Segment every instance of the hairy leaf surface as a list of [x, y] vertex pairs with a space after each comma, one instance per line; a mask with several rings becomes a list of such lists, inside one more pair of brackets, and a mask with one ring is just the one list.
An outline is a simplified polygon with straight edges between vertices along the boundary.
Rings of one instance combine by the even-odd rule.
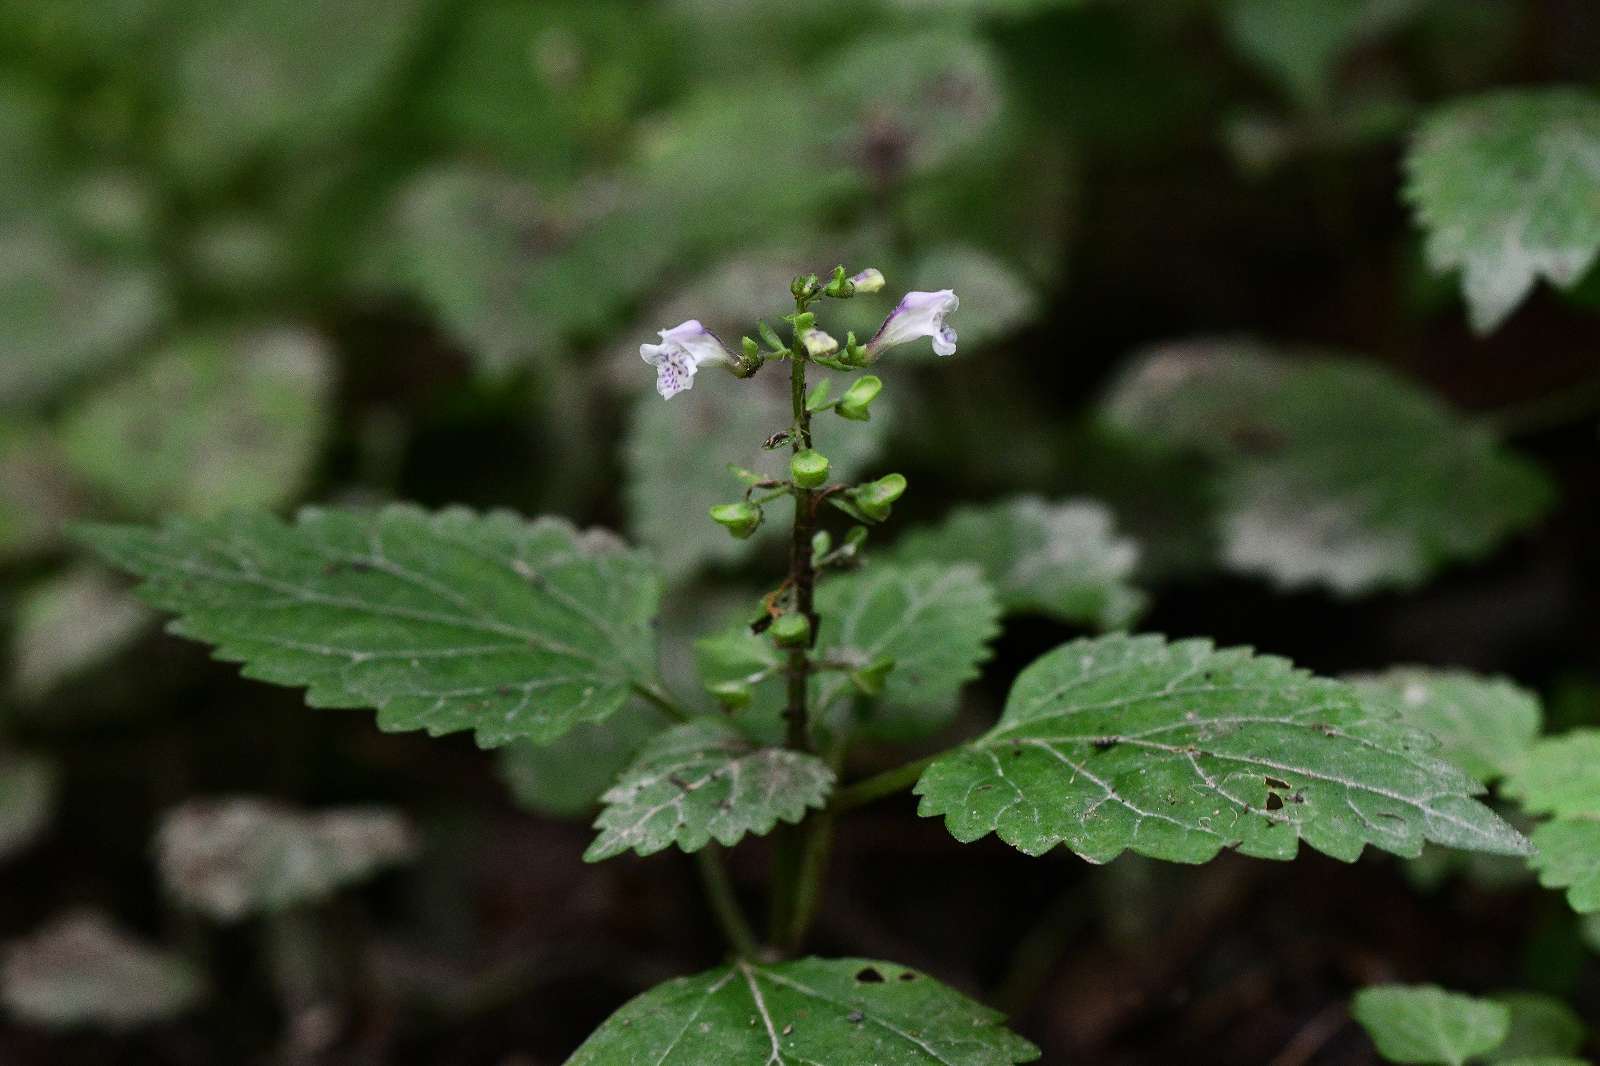
[[585, 853], [586, 861], [599, 861], [632, 849], [644, 856], [676, 844], [686, 852], [698, 851], [713, 840], [730, 847], [748, 833], [765, 836], [781, 820], [798, 824], [808, 808], [821, 808], [834, 784], [834, 772], [817, 756], [780, 747], [762, 747], [752, 743], [732, 725], [720, 719], [703, 718], [671, 728], [653, 739], [601, 800], [606, 804], [594, 826], [602, 832]]
[[872, 960], [807, 958], [768, 966], [745, 962], [670, 981], [644, 993], [617, 1010], [569, 1059], [566, 1066], [644, 1066], [672, 1061], [707, 1066], [839, 1066], [870, 1063], [876, 1066], [1009, 1066], [1038, 1059], [1038, 1049], [1002, 1027], [1002, 1016], [915, 971]]
[[1055, 505], [1034, 497], [1021, 497], [991, 505], [959, 508], [937, 525], [911, 531], [896, 544], [890, 556], [899, 561], [971, 562], [980, 565], [1008, 612], [1047, 614], [1066, 621], [1109, 629], [1127, 625], [1143, 607], [1146, 597], [1128, 583], [1138, 562], [1138, 546], [1117, 534], [1110, 510], [1093, 501], [1069, 501]]
[[1502, 91], [1449, 104], [1431, 115], [1420, 130], [1406, 160], [1410, 179], [1405, 193], [1427, 235], [1426, 253], [1437, 271], [1459, 270], [1472, 324], [1481, 333], [1495, 329], [1521, 303], [1541, 276], [1562, 289], [1575, 287], [1593, 265], [1600, 250], [1600, 95], [1574, 87]]
[[1062, 843], [1091, 862], [1106, 862], [1125, 850], [1173, 861], [1205, 862], [1225, 847], [1262, 858], [1291, 859], [1301, 839], [1331, 856], [1353, 861], [1368, 843], [1405, 856], [1417, 856], [1425, 840], [1469, 849], [1525, 854], [1528, 842], [1471, 796], [1482, 787], [1432, 752], [1433, 740], [1396, 720], [1391, 710], [1342, 682], [1314, 677], [1278, 657], [1253, 655], [1248, 649], [1216, 650], [1209, 641], [1113, 635], [1066, 644], [1036, 661], [1018, 676], [999, 724], [991, 732], [931, 764], [916, 787], [922, 815], [943, 815], [952, 834], [965, 843], [992, 832], [1022, 851], [1036, 856]]
[[1511, 1012], [1506, 1005], [1446, 991], [1435, 986], [1384, 985], [1360, 989], [1352, 1003], [1352, 1015], [1367, 1030], [1383, 1057], [1391, 1062], [1458, 1066], [1501, 1045], [1510, 1030]]
[[518, 737], [551, 741], [578, 723], [602, 720], [622, 706], [632, 687], [653, 676], [654, 641], [649, 626], [659, 599], [658, 581], [646, 561], [605, 535], [582, 533], [558, 519], [528, 521], [504, 511], [481, 515], [457, 508], [431, 514], [407, 505], [374, 512], [306, 509], [292, 526], [264, 514], [238, 513], [208, 521], [174, 520], [159, 528], [87, 526], [78, 535], [114, 564], [146, 580], [141, 592], [155, 606], [178, 614], [172, 632], [216, 644], [219, 658], [242, 662], [249, 678], [308, 688], [307, 701], [317, 707], [376, 707], [379, 726], [388, 731], [425, 729], [433, 736], [472, 728], [482, 746], [496, 746]]

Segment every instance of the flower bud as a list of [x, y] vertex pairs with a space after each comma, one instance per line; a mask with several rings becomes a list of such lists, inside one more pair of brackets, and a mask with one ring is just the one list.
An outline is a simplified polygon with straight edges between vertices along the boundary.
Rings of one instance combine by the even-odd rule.
[[838, 299], [844, 299], [853, 296], [855, 292], [855, 287], [851, 279], [845, 277], [845, 267], [837, 266], [824, 291], [827, 296]]
[[866, 375], [856, 380], [841, 398], [836, 409], [839, 415], [851, 420], [866, 421], [870, 418], [869, 406], [883, 388], [881, 379], [873, 375]]
[[885, 285], [885, 276], [875, 268], [870, 268], [855, 275], [849, 279], [856, 293], [869, 294], [881, 291]]
[[822, 330], [812, 328], [804, 331], [801, 335], [801, 343], [810, 357], [823, 357], [830, 356], [839, 351], [839, 344], [837, 340]]
[[797, 275], [791, 282], [791, 294], [797, 299], [807, 299], [815, 295], [820, 290], [820, 281], [816, 273], [806, 275]]
[[760, 525], [762, 520], [762, 512], [759, 507], [747, 500], [713, 506], [709, 511], [710, 517], [737, 539], [745, 539], [752, 535]]
[[807, 617], [797, 612], [789, 612], [776, 618], [770, 628], [770, 633], [777, 646], [788, 648], [799, 648], [809, 646], [812, 628]]
[[875, 521], [883, 521], [889, 516], [893, 503], [902, 496], [907, 486], [906, 478], [897, 473], [892, 473], [872, 482], [861, 485], [852, 490], [851, 495], [854, 502], [861, 512]]
[[797, 453], [791, 458], [790, 469], [791, 478], [797, 486], [807, 489], [817, 488], [826, 482], [829, 474], [830, 464], [826, 456], [812, 449], [806, 449]]
[[813, 557], [820, 557], [825, 555], [832, 549], [832, 535], [826, 530], [819, 530], [812, 536], [811, 547]]

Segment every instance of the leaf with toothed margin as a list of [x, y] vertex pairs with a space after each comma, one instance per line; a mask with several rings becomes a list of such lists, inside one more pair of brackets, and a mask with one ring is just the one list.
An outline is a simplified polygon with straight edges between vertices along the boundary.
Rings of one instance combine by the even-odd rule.
[[1154, 858], [1193, 863], [1208, 861], [1225, 847], [1261, 858], [1292, 859], [1300, 840], [1335, 858], [1354, 860], [1368, 843], [1413, 858], [1426, 841], [1473, 850], [1525, 855], [1529, 844], [1474, 796], [1483, 786], [1432, 753], [1433, 739], [1399, 722], [1387, 702], [1368, 700], [1347, 683], [1312, 676], [1279, 657], [1254, 655], [1248, 648], [1218, 650], [1208, 641], [1118, 634], [1065, 644], [1028, 666], [1016, 680], [998, 725], [985, 735], [932, 763], [917, 785], [923, 816], [943, 815], [954, 837], [966, 843], [993, 832], [1026, 854], [1039, 855], [1061, 843], [1091, 862], [1106, 862], [1127, 849]]
[[1539, 852], [1529, 860], [1545, 888], [1566, 888], [1569, 905], [1582, 914], [1600, 911], [1600, 729], [1589, 728], [1543, 739], [1529, 750], [1520, 767], [1505, 780], [1502, 794], [1518, 802], [1529, 813], [1553, 816], [1533, 830], [1532, 839]]
[[1361, 989], [1352, 1000], [1351, 1014], [1370, 1036], [1383, 1058], [1391, 1062], [1459, 1066], [1496, 1048], [1505, 1040], [1511, 1028], [1511, 1011], [1506, 1005], [1449, 991], [1430, 985], [1380, 985]]
[[1391, 700], [1402, 719], [1440, 740], [1439, 754], [1483, 782], [1492, 782], [1512, 771], [1539, 736], [1543, 717], [1537, 696], [1504, 679], [1479, 676], [1466, 671], [1406, 666], [1392, 668], [1380, 674], [1348, 677], [1364, 695]]
[[821, 808], [832, 789], [835, 775], [825, 762], [811, 754], [778, 747], [760, 747], [750, 742], [732, 725], [719, 719], [703, 718], [672, 728], [653, 739], [601, 800], [606, 804], [594, 826], [602, 832], [583, 856], [588, 861], [601, 861], [631, 849], [646, 856], [676, 843], [685, 852], [700, 850], [713, 840], [730, 847], [748, 834], [765, 835], [781, 820], [798, 824], [809, 808]]
[[1039, 1059], [1039, 1049], [1004, 1028], [1002, 1015], [915, 971], [892, 964], [862, 959], [824, 959], [812, 957], [769, 965], [742, 961], [697, 975], [670, 980], [634, 998], [606, 1020], [567, 1061], [566, 1066], [647, 1066], [669, 1061], [709, 1066], [839, 1066], [870, 1063], [874, 1066], [1010, 1066]]
[[471, 729], [486, 748], [520, 737], [549, 742], [579, 723], [605, 719], [654, 674], [654, 639], [650, 626], [660, 598], [657, 576], [640, 554], [624, 549], [609, 534], [579, 531], [562, 520], [452, 509], [434, 513], [396, 504], [378, 511], [304, 509], [292, 526], [263, 513], [237, 513], [207, 521], [173, 520], [161, 527], [84, 526], [75, 535], [113, 564], [143, 579], [142, 596], [156, 607], [178, 614], [172, 632], [217, 645], [217, 657], [243, 663], [246, 677], [305, 688], [312, 707], [377, 708], [379, 727], [387, 731], [426, 729], [432, 736]]

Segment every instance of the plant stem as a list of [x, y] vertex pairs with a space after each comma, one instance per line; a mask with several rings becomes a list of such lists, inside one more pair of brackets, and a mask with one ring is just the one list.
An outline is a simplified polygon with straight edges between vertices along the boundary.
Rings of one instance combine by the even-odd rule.
[[712, 913], [730, 946], [738, 957], [748, 959], [758, 958], [759, 948], [752, 930], [739, 905], [722, 860], [720, 846], [710, 843], [694, 855]]
[[634, 692], [666, 713], [679, 722], [687, 722], [692, 720], [694, 716], [679, 704], [656, 683], [643, 683], [635, 681], [632, 686]]
[[946, 753], [940, 752], [883, 772], [835, 792], [829, 804], [829, 811], [837, 814], [905, 790], [912, 786], [931, 763]]

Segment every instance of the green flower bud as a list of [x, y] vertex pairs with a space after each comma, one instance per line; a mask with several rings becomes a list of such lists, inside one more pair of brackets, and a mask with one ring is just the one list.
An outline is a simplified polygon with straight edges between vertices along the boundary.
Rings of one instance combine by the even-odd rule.
[[825, 556], [832, 548], [832, 535], [826, 530], [820, 530], [812, 536], [811, 547], [813, 557]]
[[852, 490], [851, 495], [856, 506], [866, 515], [875, 521], [883, 521], [889, 516], [893, 503], [903, 495], [907, 486], [906, 478], [897, 473], [892, 473], [872, 482], [864, 484]]
[[864, 695], [875, 697], [882, 694], [885, 679], [895, 666], [895, 659], [885, 656], [875, 660], [867, 666], [851, 672], [849, 678], [854, 687]]
[[858, 421], [867, 421], [870, 417], [870, 405], [882, 389], [882, 380], [875, 375], [866, 375], [856, 380], [841, 398], [836, 409], [839, 416]]
[[737, 539], [745, 539], [752, 535], [760, 525], [762, 520], [762, 510], [757, 506], [747, 500], [713, 506], [709, 511], [710, 517]]
[[770, 627], [770, 633], [777, 646], [788, 648], [797, 648], [809, 646], [812, 626], [806, 616], [795, 611], [778, 616]]
[[836, 267], [834, 272], [828, 284], [824, 290], [827, 296], [838, 299], [849, 298], [855, 294], [855, 286], [852, 280], [845, 275], [845, 268], [841, 265]]
[[730, 711], [744, 708], [750, 704], [752, 697], [749, 686], [737, 681], [728, 681], [708, 685], [707, 690], [718, 702], [721, 706]]
[[812, 449], [806, 449], [795, 454], [791, 459], [790, 468], [791, 478], [798, 487], [809, 489], [819, 487], [826, 482], [829, 474], [830, 464], [826, 456]]

